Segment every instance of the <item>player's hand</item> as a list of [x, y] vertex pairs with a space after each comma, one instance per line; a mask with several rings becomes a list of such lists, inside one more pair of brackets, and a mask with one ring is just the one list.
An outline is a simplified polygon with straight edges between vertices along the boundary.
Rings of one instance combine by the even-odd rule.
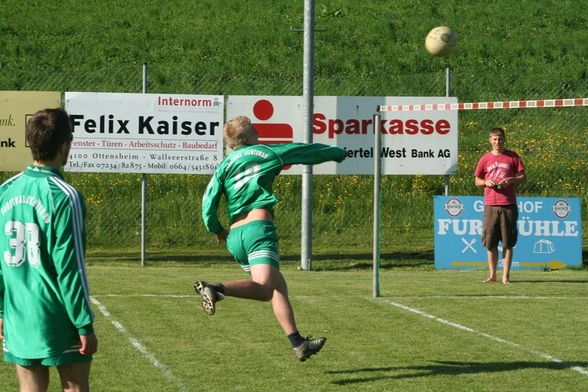
[[221, 232], [216, 234], [217, 240], [217, 244], [219, 244], [219, 245], [223, 242], [226, 242], [229, 232], [229, 230], [225, 229]]
[[514, 183], [513, 182], [512, 178], [505, 178], [498, 184], [505, 187], [510, 185]]
[[79, 350], [80, 354], [85, 355], [92, 355], [97, 352], [97, 349], [98, 343], [96, 335], [93, 332], [92, 334], [84, 335], [80, 335], [81, 347]]
[[3, 336], [3, 320], [4, 319], [0, 318], [0, 339], [1, 341], [4, 337]]
[[492, 180], [485, 180], [484, 183], [485, 186], [491, 188], [495, 187], [498, 184]]

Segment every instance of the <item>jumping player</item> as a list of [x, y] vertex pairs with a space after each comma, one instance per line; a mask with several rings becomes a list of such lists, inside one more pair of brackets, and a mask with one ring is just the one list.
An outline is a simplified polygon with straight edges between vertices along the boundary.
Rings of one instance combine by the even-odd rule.
[[[297, 358], [302, 361], [319, 352], [326, 340], [325, 336], [314, 339], [302, 337], [297, 328], [292, 307], [289, 300], [286, 280], [280, 271], [280, 262], [277, 231], [273, 223], [273, 208], [278, 199], [272, 191], [273, 181], [284, 166], [294, 164], [316, 164], [328, 161], [340, 162], [346, 157], [343, 149], [320, 144], [306, 144], [300, 143], [267, 145], [259, 144], [257, 132], [247, 117], [239, 116], [226, 123], [224, 129], [225, 143], [235, 150], [221, 162], [205, 191], [202, 202], [202, 217], [207, 230], [215, 234], [218, 242], [226, 241], [228, 249], [243, 269], [250, 274], [250, 279], [235, 280], [214, 284], [199, 281], [195, 283], [195, 288], [201, 297], [203, 309], [211, 316], [215, 313], [216, 303], [227, 296], [263, 301], [271, 301], [274, 314], [289, 340]], [[230, 222], [230, 231], [223, 227], [218, 218], [219, 201], [224, 193]]]

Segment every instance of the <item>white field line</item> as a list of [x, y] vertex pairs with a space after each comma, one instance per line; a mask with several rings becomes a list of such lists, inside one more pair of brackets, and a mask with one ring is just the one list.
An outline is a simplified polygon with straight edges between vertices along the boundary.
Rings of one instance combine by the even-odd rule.
[[[423, 295], [419, 296], [413, 295], [407, 295], [405, 296], [394, 296], [398, 298], [415, 299], [453, 299], [457, 300], [462, 299], [466, 300], [485, 299], [498, 299], [503, 300], [507, 299], [518, 300], [557, 300], [559, 299], [588, 300], [588, 296], [527, 296], [523, 295], [519, 296], [505, 295], [465, 295], [461, 296], [455, 295]], [[189, 295], [181, 294], [112, 294], [102, 294], [94, 295], [94, 297], [121, 297], [130, 298], [134, 297], [138, 298], [140, 297], [147, 298], [151, 297], [164, 298], [196, 298], [194, 294]], [[298, 298], [302, 299], [311, 297], [306, 295], [291, 295], [290, 298]], [[342, 297], [338, 295], [334, 297]]]
[[[478, 331], [466, 326], [446, 320], [417, 309], [389, 300], [383, 301], [388, 304], [430, 319], [466, 332], [472, 333], [509, 346], [524, 351], [531, 353], [548, 361], [561, 364], [565, 362], [552, 356], [504, 339], [482, 332]], [[560, 296], [556, 297], [552, 296], [450, 296], [432, 295], [430, 296], [407, 296], [402, 298], [421, 299], [429, 298], [450, 299], [463, 299], [467, 300], [478, 299], [492, 299], [533, 300], [576, 299], [583, 300], [588, 299], [588, 296]], [[124, 335], [128, 338], [131, 343], [151, 362], [157, 367], [161, 369], [169, 378], [177, 383], [177, 379], [173, 375], [166, 366], [163, 365], [126, 331], [122, 325], [116, 321], [112, 321], [113, 325]], [[195, 295], [153, 294], [101, 294], [102, 297], [149, 297], [172, 298], [193, 298]], [[90, 298], [98, 307], [105, 317], [110, 317], [110, 315], [104, 306], [94, 296]], [[583, 375], [588, 376], [588, 371], [580, 366], [573, 366], [571, 369]], [[309, 297], [304, 295], [291, 296], [299, 299]]]
[[[463, 331], [472, 333], [489, 339], [509, 346], [538, 356], [548, 361], [560, 364], [564, 364], [565, 362], [552, 356], [521, 345], [517, 343], [506, 340], [471, 328], [460, 324], [443, 319], [418, 309], [414, 308], [389, 300], [382, 301], [393, 306], [432, 320], [436, 321], [443, 324]], [[573, 366], [571, 369], [585, 376], [588, 376], [588, 371], [580, 366]]]
[[135, 297], [149, 297], [170, 298], [196, 298], [194, 294], [192, 295], [187, 295], [165, 294], [100, 294], [98, 295], [94, 295], [94, 297], [124, 297], [128, 298]]
[[[153, 354], [149, 352], [141, 342], [131, 335], [119, 321], [112, 319], [111, 322], [120, 333], [125, 337], [126, 337], [133, 347], [139, 351], [143, 356], [166, 376], [166, 378], [175, 384], [181, 391], [185, 391], [186, 389], [178, 379], [176, 378], [168, 367], [160, 362]], [[112, 317], [110, 313], [107, 309], [101, 302], [97, 300], [95, 296], [91, 296], [90, 298], [94, 305], [96, 305], [102, 315], [106, 318], [110, 318]]]
[[496, 299], [503, 300], [576, 300], [588, 300], [588, 296], [534, 296], [518, 295], [520, 296], [512, 295], [466, 295], [462, 296], [456, 295], [427, 295], [417, 296], [408, 295], [404, 296], [393, 296], [397, 298], [416, 299], [445, 299], [460, 300], [458, 299], [471, 300]]

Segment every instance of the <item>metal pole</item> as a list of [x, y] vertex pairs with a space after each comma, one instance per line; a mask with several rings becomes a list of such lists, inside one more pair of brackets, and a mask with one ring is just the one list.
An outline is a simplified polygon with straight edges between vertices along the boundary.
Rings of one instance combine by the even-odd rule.
[[374, 221], [373, 228], [373, 297], [375, 298], [380, 296], [380, 284], [379, 280], [380, 268], [380, 209], [381, 203], [380, 199], [381, 181], [381, 139], [379, 106], [378, 108], [378, 113], [373, 116], [374, 144], [374, 196], [373, 217]]
[[[446, 68], [445, 76], [445, 80], [446, 94], [445, 92], [446, 97], [450, 97], [451, 95], [451, 71], [449, 67]], [[450, 179], [449, 175], [445, 175], [445, 196], [449, 196], [449, 179]]]
[[451, 95], [451, 71], [449, 67], [447, 67], [445, 71], [445, 79], [446, 93], [446, 97], [450, 97]]
[[[313, 89], [313, 54], [314, 48], [313, 44], [314, 38], [314, 0], [305, 0], [304, 5], [304, 44], [303, 67], [303, 84], [304, 118], [305, 122], [304, 139], [304, 143], [312, 143]], [[301, 242], [301, 270], [311, 270], [312, 266], [312, 176], [312, 165], [303, 165], [302, 184], [302, 191]]]
[[[140, 243], [141, 251], [141, 267], [145, 266], [145, 262], [146, 234], [146, 182], [147, 178], [145, 173], [142, 173], [141, 176], [141, 245]], [[143, 67], [142, 91], [145, 95], [147, 88], [147, 64], [144, 62]]]

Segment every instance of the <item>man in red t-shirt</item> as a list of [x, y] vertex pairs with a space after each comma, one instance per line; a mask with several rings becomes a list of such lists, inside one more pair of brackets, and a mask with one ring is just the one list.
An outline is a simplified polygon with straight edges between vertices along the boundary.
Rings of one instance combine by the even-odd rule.
[[484, 282], [496, 282], [496, 276], [498, 260], [498, 242], [502, 241], [503, 251], [503, 272], [502, 283], [506, 284], [510, 283], [510, 271], [513, 255], [513, 248], [516, 244], [518, 235], [517, 225], [518, 211], [516, 200], [516, 185], [526, 182], [525, 167], [518, 154], [505, 148], [505, 131], [501, 128], [492, 128], [489, 133], [489, 139], [492, 149], [481, 157], [474, 173], [476, 186], [484, 189], [484, 215], [482, 239], [482, 243], [487, 249], [487, 253], [489, 269], [489, 276]]

